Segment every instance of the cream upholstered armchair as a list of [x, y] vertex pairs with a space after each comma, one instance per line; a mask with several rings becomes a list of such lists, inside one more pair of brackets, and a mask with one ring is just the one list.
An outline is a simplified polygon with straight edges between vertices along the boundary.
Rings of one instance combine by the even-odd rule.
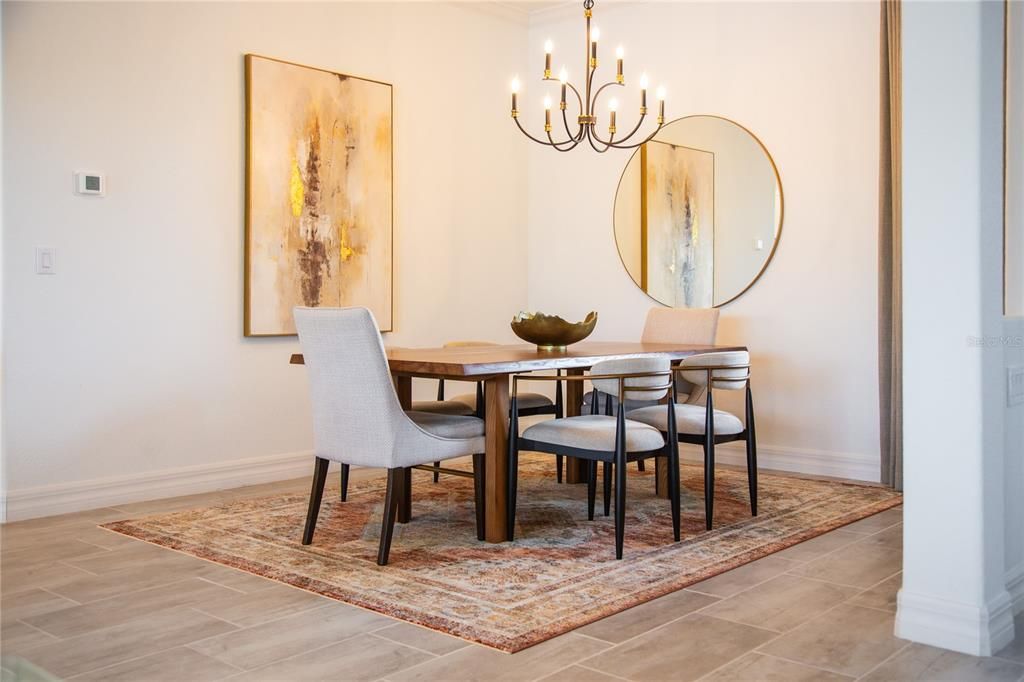
[[[629, 419], [649, 425], [668, 435], [675, 431], [680, 442], [703, 445], [705, 461], [705, 499], [706, 527], [709, 531], [713, 525], [715, 445], [740, 440], [745, 440], [751, 513], [757, 516], [757, 464], [755, 424], [750, 379], [750, 361], [748, 351], [731, 351], [700, 354], [684, 359], [677, 369], [683, 379], [699, 389], [707, 389], [706, 405], [683, 403], [674, 405], [675, 427], [666, 419], [664, 407], [656, 406], [637, 408], [626, 413]], [[714, 409], [713, 389], [745, 390], [745, 422], [728, 411]]]
[[615, 557], [621, 560], [623, 552], [626, 488], [626, 463], [636, 458], [660, 455], [668, 457], [669, 487], [674, 539], [680, 540], [680, 504], [678, 442], [672, 438], [666, 439], [657, 428], [626, 418], [623, 405], [627, 399], [651, 401], [665, 400], [665, 405], [650, 407], [660, 410], [671, 432], [676, 423], [670, 392], [672, 375], [669, 358], [651, 356], [602, 361], [595, 364], [588, 375], [572, 375], [561, 380], [590, 380], [595, 390], [618, 397], [617, 416], [591, 414], [544, 421], [528, 427], [520, 437], [518, 433], [517, 399], [518, 384], [523, 381], [560, 380], [554, 376], [520, 375], [514, 376], [510, 410], [509, 467], [507, 501], [508, 510], [507, 533], [510, 541], [514, 535], [517, 494], [518, 456], [520, 449], [588, 460], [588, 519], [594, 520], [597, 462], [603, 462], [607, 476], [610, 469], [615, 471]]
[[[683, 344], [707, 346], [715, 343], [720, 312], [718, 308], [675, 308], [656, 306], [648, 310], [641, 338], [642, 343], [660, 343]], [[702, 399], [704, 391], [677, 377], [675, 382], [674, 393], [676, 402], [699, 404]], [[613, 414], [615, 407], [615, 396], [604, 395], [604, 405], [591, 403], [593, 397], [602, 398], [600, 393], [587, 392], [584, 397], [583, 412]], [[632, 400], [626, 403], [627, 411], [651, 404]], [[644, 460], [637, 460], [638, 469], [644, 471]]]
[[298, 308], [293, 313], [308, 373], [312, 402], [315, 462], [314, 475], [302, 544], [309, 545], [312, 541], [330, 460], [349, 465], [387, 468], [387, 483], [377, 564], [385, 565], [388, 559], [394, 523], [400, 498], [410, 496], [410, 467], [473, 454], [478, 538], [483, 534], [483, 476], [484, 422], [476, 417], [409, 412], [403, 412], [393, 386], [384, 347], [373, 314], [365, 308]]

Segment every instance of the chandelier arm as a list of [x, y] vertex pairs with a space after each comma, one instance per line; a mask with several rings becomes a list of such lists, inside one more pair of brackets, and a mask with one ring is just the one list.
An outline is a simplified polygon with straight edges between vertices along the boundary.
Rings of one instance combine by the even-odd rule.
[[[574, 149], [578, 145], [580, 141], [571, 139], [566, 142], [555, 143], [549, 131], [547, 134], [553, 148], [560, 152], [568, 152]], [[559, 145], [569, 144], [571, 146], [565, 147]]]
[[641, 114], [637, 124], [628, 134], [621, 138], [619, 144], [623, 143], [629, 140], [640, 128], [645, 120], [646, 114]]
[[529, 133], [522, 125], [518, 118], [514, 118], [514, 119], [521, 132], [533, 141], [546, 146], [554, 146], [553, 143], [548, 142], [538, 138]]
[[593, 103], [596, 109], [596, 104], [601, 93], [604, 89], [610, 86], [617, 86], [624, 87], [625, 83], [619, 83], [615, 81], [611, 81], [603, 85], [597, 90], [593, 96]]
[[661, 123], [650, 135], [639, 142], [630, 144], [621, 144], [626, 140], [612, 145], [611, 146], [618, 149], [630, 149], [639, 147], [653, 139], [663, 126]]
[[591, 126], [587, 126], [587, 138], [590, 145], [595, 151], [599, 153], [603, 153], [607, 151], [609, 147], [606, 143], [603, 149], [598, 148], [595, 144], [594, 141], [595, 138], [599, 140], [596, 135]]
[[578, 143], [583, 137], [584, 131], [584, 127], [581, 123], [578, 131], [574, 136], [570, 130], [568, 124], [567, 112], [564, 109], [562, 112], [563, 124], [566, 132], [570, 139], [575, 141]]

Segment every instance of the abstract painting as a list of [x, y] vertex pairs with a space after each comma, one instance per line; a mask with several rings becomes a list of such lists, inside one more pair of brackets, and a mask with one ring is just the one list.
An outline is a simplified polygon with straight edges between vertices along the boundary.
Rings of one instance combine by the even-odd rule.
[[392, 329], [392, 161], [392, 85], [253, 55], [246, 55], [247, 124], [245, 336], [294, 335], [293, 306], [365, 306], [372, 311], [383, 332]]
[[641, 208], [642, 220], [641, 257], [643, 288], [650, 296], [671, 307], [713, 307], [714, 273], [714, 154], [707, 151], [655, 141], [644, 145], [641, 150]]

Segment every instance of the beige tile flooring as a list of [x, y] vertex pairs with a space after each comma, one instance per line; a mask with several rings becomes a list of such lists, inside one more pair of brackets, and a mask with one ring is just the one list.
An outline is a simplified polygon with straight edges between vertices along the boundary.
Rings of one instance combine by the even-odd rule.
[[[99, 681], [306, 680], [716, 680], [1024, 680], [1024, 635], [994, 658], [975, 658], [906, 642], [893, 636], [893, 622], [901, 565], [901, 509], [893, 509], [517, 653], [511, 656], [241, 572], [98, 529], [96, 523], [288, 490], [305, 490], [308, 481], [298, 480], [209, 494], [171, 499], [11, 524], [2, 528], [0, 647], [5, 656], [21, 656], [62, 678]], [[1016, 625], [1024, 633], [1024, 617]]]

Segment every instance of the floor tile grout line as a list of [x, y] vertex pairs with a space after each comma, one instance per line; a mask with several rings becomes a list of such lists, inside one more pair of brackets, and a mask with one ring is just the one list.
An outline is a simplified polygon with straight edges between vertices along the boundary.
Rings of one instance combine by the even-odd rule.
[[360, 632], [356, 632], [345, 637], [314, 648], [292, 654], [282, 658], [274, 660], [251, 669], [241, 669], [248, 674], [303, 656], [307, 656], [311, 654], [350, 640], [367, 633]]
[[195, 644], [236, 632], [241, 632], [273, 623], [295, 616], [309, 613], [316, 610], [325, 609], [332, 605], [328, 604], [317, 604], [311, 608], [296, 612], [290, 613], [258, 623], [246, 626], [240, 626], [227, 620], [202, 611], [197, 607], [189, 605], [183, 607], [200, 613], [205, 616], [210, 617], [236, 627], [236, 630], [218, 634], [191, 641], [183, 645], [191, 648], [191, 645]]
[[896, 575], [902, 572], [902, 568], [888, 575], [878, 583], [874, 583], [867, 587], [860, 585], [856, 585], [848, 583], [843, 583], [818, 577], [805, 575], [788, 571], [786, 573], [787, 575], [830, 584], [843, 587], [848, 587], [864, 591], [870, 590], [875, 587], [880, 583], [890, 579]]
[[14, 621], [44, 635], [53, 638], [53, 641], [46, 644], [50, 644], [58, 642], [63, 640], [61, 638], [55, 635], [29, 623], [22, 619], [18, 619]]
[[856, 678], [858, 680], [862, 679], [866, 677], [877, 670], [900, 654], [911, 646], [912, 642], [907, 641], [906, 643], [894, 652]]
[[[179, 648], [188, 648], [184, 645], [179, 644], [175, 646], [170, 647], [123, 660], [103, 667], [78, 672], [66, 679], [70, 682], [83, 676], [102, 672], [116, 667], [122, 665], [172, 651]], [[206, 657], [228, 666], [236, 670], [230, 674], [233, 676], [239, 672], [244, 672], [244, 669], [227, 662], [202, 653], [191, 650], [195, 653]]]
[[396, 641], [376, 633], [376, 631], [370, 631], [362, 634], [394, 644], [415, 650], [429, 655], [433, 658], [439, 658], [439, 654], [405, 643]]
[[577, 662], [569, 665], [556, 672], [562, 672], [574, 666], [578, 666], [585, 669], [600, 673], [600, 674], [627, 682], [632, 682], [631, 679], [605, 671]]
[[[63, 595], [58, 592], [50, 592], [56, 596], [74, 601], [79, 606], [90, 606], [117, 599], [127, 597], [151, 590], [167, 588], [193, 579], [190, 577], [173, 579], [167, 582], [122, 592], [98, 599], [83, 601], [79, 601]], [[188, 604], [178, 604], [177, 606], [185, 606]], [[76, 608], [68, 606], [67, 609]], [[59, 586], [51, 586], [55, 588], [59, 588]], [[140, 617], [145, 614], [140, 614]]]
[[216, 580], [211, 579], [204, 576], [194, 576], [199, 580], [209, 583], [209, 584], [224, 588], [240, 594], [247, 596], [254, 593], [249, 593], [244, 591], [216, 581]]

